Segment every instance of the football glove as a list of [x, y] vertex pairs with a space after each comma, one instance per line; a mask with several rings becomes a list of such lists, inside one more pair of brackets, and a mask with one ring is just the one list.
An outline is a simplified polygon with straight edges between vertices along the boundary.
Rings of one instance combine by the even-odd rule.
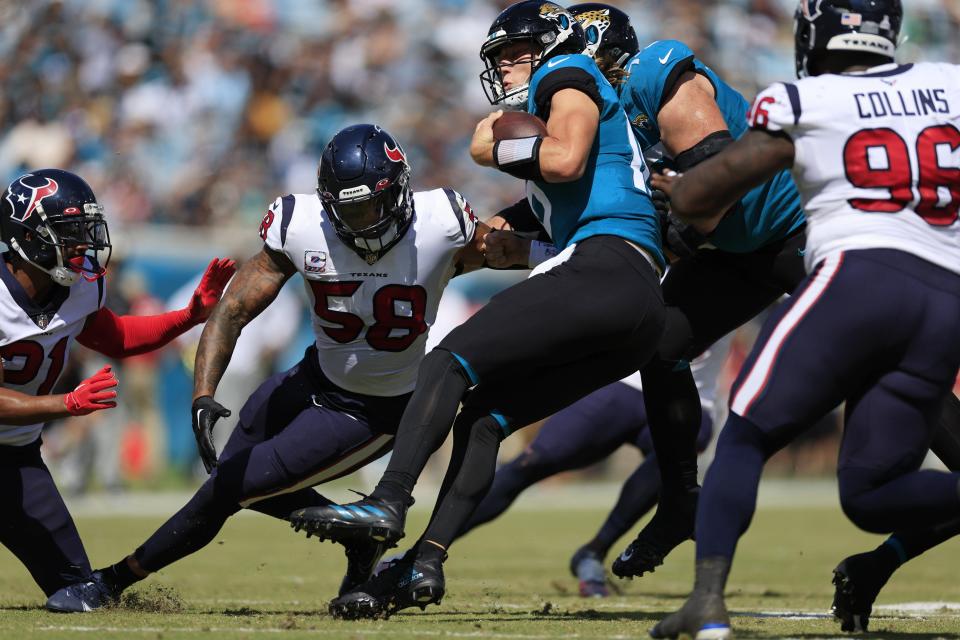
[[191, 319], [202, 323], [209, 317], [220, 298], [227, 284], [237, 270], [235, 260], [214, 258], [208, 266], [190, 301], [188, 308]]
[[118, 396], [115, 390], [119, 382], [108, 364], [99, 370], [96, 374], [84, 380], [72, 391], [64, 396], [64, 404], [68, 412], [75, 416], [86, 415], [99, 410], [116, 407], [117, 403], [113, 400]]
[[222, 417], [229, 417], [232, 412], [216, 402], [211, 396], [201, 396], [194, 400], [192, 407], [192, 425], [196, 440], [199, 454], [206, 470], [209, 474], [217, 465], [217, 454], [212, 437], [213, 429], [217, 420]]
[[[654, 190], [652, 199], [657, 210], [663, 246], [671, 251], [679, 258], [684, 258], [693, 256], [700, 246], [708, 242], [707, 237], [692, 226], [684, 222], [670, 212], [669, 198], [663, 192]], [[662, 198], [658, 198], [656, 194], [661, 194]]]

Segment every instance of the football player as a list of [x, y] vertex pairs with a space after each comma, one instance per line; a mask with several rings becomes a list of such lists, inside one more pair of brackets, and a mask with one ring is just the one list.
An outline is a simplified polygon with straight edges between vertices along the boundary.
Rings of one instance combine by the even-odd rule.
[[[642, 371], [647, 416], [662, 475], [663, 490], [656, 514], [613, 564], [613, 573], [622, 577], [641, 575], [657, 566], [674, 547], [692, 536], [698, 486], [695, 442], [700, 425], [700, 402], [688, 363], [718, 339], [737, 328], [796, 287], [803, 278], [804, 217], [797, 191], [788, 171], [781, 171], [740, 198], [713, 227], [700, 232], [665, 212], [662, 218], [663, 244], [677, 256], [662, 283], [668, 323], [657, 357]], [[747, 131], [744, 115], [750, 104], [696, 57], [691, 49], [678, 40], [658, 40], [640, 51], [629, 17], [617, 8], [596, 2], [569, 7], [585, 31], [588, 49], [617, 91], [639, 146], [648, 159], [683, 172], [718, 152]]]
[[795, 17], [798, 82], [773, 84], [756, 98], [749, 118], [752, 130], [719, 154], [692, 169], [671, 187], [674, 212], [689, 223], [708, 224], [717, 218], [717, 204], [726, 207], [777, 172], [792, 167], [808, 219], [806, 262], [810, 273], [793, 297], [768, 319], [731, 392], [730, 412], [703, 488], [697, 513], [696, 580], [693, 592], [682, 608], [652, 629], [653, 637], [729, 638], [731, 634], [723, 591], [738, 539], [747, 528], [755, 508], [757, 487], [765, 461], [828, 411], [846, 400], [845, 431], [837, 468], [843, 512], [859, 527], [870, 532], [891, 532], [908, 522], [917, 530], [926, 529], [927, 541], [956, 533], [960, 516], [960, 473], [919, 470], [935, 432], [940, 402], [950, 391], [960, 366], [960, 229], [960, 128], [960, 66], [930, 63], [899, 65], [893, 61], [903, 15], [900, 0], [801, 0]]
[[[348, 126], [333, 137], [321, 155], [316, 192], [281, 196], [270, 206], [260, 225], [263, 250], [242, 265], [222, 302], [205, 327], [197, 349], [192, 419], [200, 454], [211, 475], [187, 504], [131, 554], [92, 576], [98, 594], [75, 594], [77, 609], [116, 600], [124, 588], [209, 544], [230, 516], [246, 507], [284, 520], [294, 509], [331, 503], [311, 487], [353, 472], [391, 449], [399, 420], [414, 387], [429, 328], [435, 319], [442, 292], [452, 276], [482, 266], [482, 240], [488, 228], [476, 220], [465, 198], [450, 188], [413, 192], [408, 158], [394, 137], [374, 124]], [[241, 408], [239, 422], [218, 460], [211, 437], [216, 420], [231, 413], [214, 399], [240, 331], [272, 301], [286, 282], [299, 272], [312, 305], [315, 340], [297, 365], [266, 380]], [[348, 590], [367, 579], [386, 545], [368, 538], [346, 546], [347, 570], [340, 591]]]
[[40, 453], [42, 426], [50, 420], [115, 408], [117, 379], [108, 365], [66, 394], [51, 395], [75, 341], [111, 358], [124, 358], [157, 349], [209, 316], [235, 269], [233, 261], [213, 259], [187, 308], [154, 316], [117, 316], [105, 306], [105, 270], [112, 250], [105, 213], [88, 184], [76, 174], [56, 169], [42, 169], [19, 176], [7, 187], [0, 202], [0, 236], [8, 248], [0, 265], [0, 356], [0, 463], [2, 477], [0, 542], [22, 561], [48, 598], [47, 609], [65, 611], [63, 601], [54, 597], [59, 589], [88, 589], [92, 571], [79, 535]]
[[[606, 574], [603, 564], [609, 548], [657, 503], [661, 485], [657, 460], [650, 437], [639, 372], [596, 391], [549, 418], [540, 429], [535, 438], [518, 457], [498, 468], [492, 486], [458, 538], [476, 527], [500, 516], [524, 490], [536, 483], [562, 472], [583, 468], [607, 457], [623, 444], [631, 444], [642, 452], [644, 460], [624, 483], [617, 502], [595, 536], [576, 551], [570, 561], [570, 572], [579, 580], [579, 592], [582, 597], [606, 597], [609, 593]], [[729, 349], [729, 338], [723, 338], [690, 364], [701, 398], [702, 418], [696, 449], [702, 453], [711, 439], [713, 400], [720, 371]]]
[[[495, 112], [477, 124], [471, 146], [473, 160], [526, 180], [527, 195], [538, 218], [560, 251], [557, 265], [498, 294], [472, 318], [449, 334], [421, 363], [417, 388], [402, 418], [394, 452], [384, 476], [370, 497], [352, 504], [310, 508], [291, 516], [309, 531], [340, 541], [371, 537], [391, 541], [401, 538], [412, 489], [426, 462], [453, 428], [454, 450], [434, 513], [421, 541], [401, 561], [330, 605], [333, 614], [351, 617], [378, 615], [386, 610], [439, 602], [445, 589], [442, 567], [447, 548], [469, 518], [493, 481], [499, 442], [514, 430], [552, 414], [580, 398], [637, 370], [651, 358], [662, 333], [664, 318], [658, 277], [664, 266], [655, 210], [646, 185], [647, 171], [615, 92], [590, 57], [582, 55], [585, 43], [581, 27], [565, 8], [549, 2], [523, 1], [508, 7], [496, 18], [480, 51], [488, 67], [481, 77], [492, 103], [521, 107], [546, 121], [547, 135], [494, 141], [492, 124], [503, 112]], [[530, 264], [544, 260], [547, 251], [529, 252]]]

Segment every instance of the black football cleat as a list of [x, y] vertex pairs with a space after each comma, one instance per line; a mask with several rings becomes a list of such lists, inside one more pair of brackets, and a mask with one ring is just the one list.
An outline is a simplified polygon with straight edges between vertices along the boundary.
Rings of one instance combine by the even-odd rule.
[[844, 559], [833, 571], [833, 582], [835, 589], [831, 611], [841, 624], [841, 629], [846, 632], [867, 632], [873, 604], [880, 591], [892, 575], [892, 571], [877, 557], [877, 553], [873, 551], [854, 555]]
[[575, 552], [570, 561], [570, 572], [578, 579], [580, 596], [586, 598], [603, 598], [609, 596], [609, 590], [607, 586], [607, 578], [602, 557], [590, 548], [582, 547]]
[[729, 618], [722, 596], [694, 591], [680, 610], [672, 614], [657, 624], [650, 632], [651, 638], [689, 638], [693, 640], [728, 640], [733, 637]]
[[400, 559], [357, 588], [331, 601], [328, 612], [334, 617], [343, 619], [386, 618], [400, 610], [416, 606], [423, 610], [429, 604], [440, 604], [445, 592], [445, 584], [441, 560], [414, 560]]
[[383, 501], [366, 496], [362, 500], [344, 505], [335, 504], [305, 508], [294, 511], [289, 517], [292, 527], [297, 531], [304, 530], [308, 537], [315, 535], [321, 540], [332, 540], [346, 545], [356, 542], [378, 542], [392, 546], [404, 536], [404, 526], [407, 506]]
[[370, 541], [356, 542], [345, 545], [345, 554], [347, 558], [347, 569], [339, 590], [338, 595], [341, 596], [353, 590], [370, 579], [380, 560], [387, 548], [387, 544]]
[[120, 591], [113, 588], [103, 579], [102, 571], [94, 571], [89, 581], [73, 584], [62, 588], [50, 596], [45, 605], [47, 610], [59, 613], [79, 613], [92, 611], [119, 602], [120, 596]]
[[654, 571], [656, 567], [661, 565], [668, 554], [676, 547], [686, 540], [693, 538], [697, 503], [699, 492], [695, 491], [674, 499], [669, 503], [661, 502], [654, 516], [620, 555], [612, 563], [612, 573], [621, 578], [630, 578]]

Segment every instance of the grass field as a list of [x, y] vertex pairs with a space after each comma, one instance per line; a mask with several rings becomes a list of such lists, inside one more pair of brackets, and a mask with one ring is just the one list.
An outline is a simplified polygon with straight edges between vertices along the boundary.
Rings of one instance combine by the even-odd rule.
[[[685, 545], [655, 575], [618, 584], [623, 593], [604, 600], [580, 600], [566, 566], [570, 553], [591, 534], [605, 513], [601, 509], [518, 509], [460, 542], [446, 566], [449, 593], [442, 606], [398, 614], [387, 621], [339, 622], [326, 615], [326, 601], [335, 593], [345, 565], [339, 547], [294, 535], [284, 524], [255, 514], [233, 518], [210, 547], [161, 573], [130, 592], [123, 607], [82, 615], [64, 616], [43, 612], [40, 592], [11, 554], [0, 550], [0, 638], [18, 640], [68, 638], [280, 638], [519, 638], [639, 638], [662, 616], [680, 606], [692, 583], [692, 544]], [[762, 507], [741, 546], [728, 591], [736, 632], [742, 638], [839, 638], [839, 627], [827, 613], [832, 592], [829, 580], [833, 566], [848, 553], [872, 547], [881, 539], [854, 530], [835, 507], [818, 506], [801, 508]], [[892, 580], [878, 604], [908, 606], [875, 611], [872, 638], [960, 638], [960, 545], [952, 542], [915, 561]], [[77, 518], [95, 567], [117, 560], [146, 537], [163, 520], [158, 516]], [[424, 521], [414, 517], [409, 530], [418, 532]], [[916, 603], [940, 603], [923, 608]]]

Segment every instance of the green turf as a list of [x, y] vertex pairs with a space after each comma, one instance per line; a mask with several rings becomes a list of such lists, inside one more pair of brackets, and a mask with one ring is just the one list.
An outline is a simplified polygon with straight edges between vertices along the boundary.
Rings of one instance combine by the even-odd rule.
[[[681, 604], [692, 582], [692, 544], [684, 545], [656, 574], [622, 584], [622, 594], [605, 600], [581, 600], [567, 569], [569, 554], [590, 535], [604, 514], [600, 511], [575, 511], [518, 511], [480, 530], [455, 547], [446, 567], [449, 593], [442, 606], [400, 614], [386, 621], [340, 622], [327, 617], [325, 604], [337, 588], [344, 565], [340, 548], [296, 535], [282, 524], [261, 516], [238, 517], [229, 523], [211, 546], [133, 589], [127, 607], [74, 616], [50, 614], [41, 610], [42, 596], [25, 571], [8, 552], [0, 552], [0, 639], [108, 638], [360, 638], [456, 637], [475, 638], [643, 638], [651, 624]], [[830, 570], [846, 554], [874, 546], [881, 538], [857, 532], [836, 509], [762, 509], [742, 543], [728, 591], [736, 631], [741, 638], [838, 637], [840, 628], [828, 617], [799, 620], [759, 613], [793, 611], [824, 615], [831, 599]], [[960, 565], [960, 545], [949, 543], [902, 569], [881, 597], [880, 604], [925, 601], [960, 601], [957, 570]], [[79, 519], [78, 523], [95, 566], [116, 560], [151, 533], [161, 518]], [[960, 638], [960, 617], [944, 612], [925, 615], [880, 614], [873, 623], [876, 638]], [[423, 521], [413, 518], [410, 529], [416, 531]]]

